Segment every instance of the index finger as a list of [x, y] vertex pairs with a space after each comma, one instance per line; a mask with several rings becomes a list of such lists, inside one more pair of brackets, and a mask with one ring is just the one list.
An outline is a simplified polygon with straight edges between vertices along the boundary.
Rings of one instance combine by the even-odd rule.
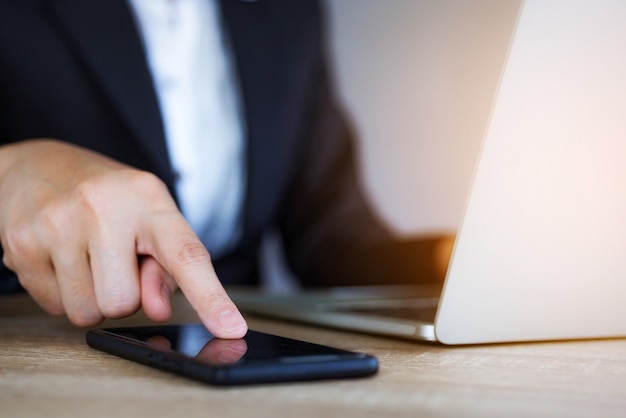
[[246, 322], [224, 289], [217, 276], [213, 267], [209, 253], [181, 215], [173, 215], [160, 220], [158, 224], [152, 224], [146, 235], [138, 238], [138, 251], [146, 249], [175, 280], [204, 325], [213, 335], [219, 338], [241, 338], [247, 333], [247, 326]]

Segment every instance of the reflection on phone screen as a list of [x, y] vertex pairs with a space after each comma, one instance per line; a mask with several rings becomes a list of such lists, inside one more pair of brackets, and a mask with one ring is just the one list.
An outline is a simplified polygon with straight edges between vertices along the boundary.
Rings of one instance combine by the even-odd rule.
[[201, 325], [197, 324], [151, 327], [134, 329], [118, 330], [121, 334], [133, 339], [137, 339], [163, 351], [173, 351], [212, 365], [231, 365], [240, 362], [281, 359], [286, 363], [291, 358], [318, 357], [323, 355], [327, 361], [339, 354], [340, 350], [299, 341], [285, 339], [263, 333], [249, 332], [243, 339], [229, 340], [216, 338]]
[[177, 341], [186, 341], [189, 345], [186, 350], [182, 350], [178, 347], [172, 347], [172, 340], [166, 336], [161, 334], [157, 334], [147, 338], [146, 342], [152, 345], [160, 348], [182, 352], [187, 355], [211, 364], [222, 365], [228, 365], [237, 363], [243, 357], [247, 351], [247, 342], [243, 339], [230, 340], [214, 338], [205, 343], [198, 351], [196, 343], [205, 341], [194, 338], [185, 338], [185, 335], [181, 338], [176, 338]]

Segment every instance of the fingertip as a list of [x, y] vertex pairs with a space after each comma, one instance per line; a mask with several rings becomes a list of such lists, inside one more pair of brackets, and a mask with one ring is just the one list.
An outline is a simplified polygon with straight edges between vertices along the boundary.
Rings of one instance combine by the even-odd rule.
[[235, 309], [235, 310], [228, 309], [221, 312], [218, 316], [218, 323], [220, 327], [220, 331], [224, 334], [217, 336], [221, 338], [242, 338], [247, 333], [248, 329], [247, 323], [239, 311]]
[[[173, 240], [159, 240], [153, 239], [154, 258], [174, 280], [198, 315], [204, 326], [217, 338], [232, 339], [242, 338], [248, 331], [247, 323], [232, 301], [228, 297], [217, 276], [212, 264], [210, 255], [206, 248], [193, 232], [187, 223], [178, 224], [179, 233], [175, 234], [177, 238]], [[177, 231], [176, 225], [170, 222], [167, 227]], [[178, 220], [185, 221], [180, 216]]]
[[218, 309], [203, 315], [199, 312], [201, 321], [204, 325], [215, 337], [225, 339], [238, 339], [244, 337], [248, 331], [248, 327], [247, 323], [239, 311], [234, 307], [226, 307], [221, 310]]

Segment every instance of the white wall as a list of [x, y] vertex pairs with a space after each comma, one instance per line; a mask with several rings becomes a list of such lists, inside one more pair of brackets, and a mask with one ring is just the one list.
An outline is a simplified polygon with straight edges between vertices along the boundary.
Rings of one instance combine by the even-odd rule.
[[520, 0], [326, 0], [329, 15], [330, 44], [340, 96], [358, 130], [365, 186], [381, 214], [399, 233], [412, 233], [455, 230], [462, 214], [475, 160], [519, 6]]

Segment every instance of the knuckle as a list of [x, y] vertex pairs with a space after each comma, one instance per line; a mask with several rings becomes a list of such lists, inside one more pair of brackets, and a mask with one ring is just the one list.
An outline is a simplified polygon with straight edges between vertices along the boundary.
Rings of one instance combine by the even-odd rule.
[[68, 223], [72, 221], [73, 217], [67, 207], [66, 207], [59, 201], [55, 202], [51, 202], [41, 209], [33, 223], [35, 229], [34, 233], [38, 234], [43, 240], [50, 240], [47, 242], [64, 242], [63, 238], [66, 237], [66, 233], [69, 227]]
[[[68, 202], [68, 207], [64, 211], [65, 218], [61, 219], [60, 217], [52, 218], [53, 220], [64, 221], [80, 219], [93, 223], [98, 222], [102, 209], [106, 207], [106, 203], [112, 200], [107, 191], [103, 183], [97, 179], [88, 179], [83, 181], [75, 187]], [[67, 217], [68, 212], [77, 215], [74, 217]]]
[[109, 298], [100, 306], [100, 311], [103, 317], [114, 319], [122, 318], [133, 314], [139, 310], [140, 302], [138, 298], [117, 297], [119, 298]]
[[211, 264], [211, 259], [207, 250], [201, 242], [195, 239], [182, 239], [177, 245], [175, 261], [180, 267], [204, 266]]
[[137, 193], [142, 195], [155, 196], [161, 196], [168, 193], [165, 185], [162, 180], [152, 173], [146, 171], [136, 170], [129, 170], [126, 179], [128, 186]]
[[81, 182], [72, 190], [71, 195], [71, 201], [81, 209], [86, 209], [97, 206], [94, 202], [97, 202], [98, 197], [100, 188], [99, 184], [96, 180], [92, 179], [88, 179]]
[[22, 260], [29, 259], [31, 254], [37, 249], [37, 240], [32, 228], [25, 225], [11, 228], [11, 229], [5, 233], [2, 241], [3, 251], [3, 262], [8, 268], [16, 267], [16, 260]]
[[[37, 294], [31, 291], [31, 295], [42, 309], [47, 313], [54, 316], [61, 316], [66, 315], [66, 311], [64, 305], [59, 297], [54, 297], [49, 294]], [[30, 289], [25, 287], [27, 291]]]
[[227, 308], [231, 308], [232, 303], [225, 297], [217, 293], [209, 293], [202, 296], [200, 300], [201, 305], [207, 309], [214, 314], [216, 314], [222, 311]]
[[91, 310], [86, 312], [82, 311], [78, 312], [78, 311], [67, 312], [67, 316], [71, 323], [81, 328], [86, 328], [94, 326], [99, 324], [104, 319], [102, 315], [99, 311], [95, 310]]
[[72, 197], [75, 205], [82, 211], [86, 210], [90, 213], [97, 214], [101, 208], [107, 207], [123, 189], [132, 196], [137, 196], [141, 198], [148, 198], [162, 196], [165, 194], [169, 196], [165, 183], [154, 174], [146, 171], [139, 170], [132, 168], [123, 168], [111, 173], [93, 176], [83, 180], [76, 186]]
[[10, 270], [15, 271], [16, 267], [16, 266], [12, 261], [9, 255], [5, 252], [3, 252], [2, 261], [3, 265]]

